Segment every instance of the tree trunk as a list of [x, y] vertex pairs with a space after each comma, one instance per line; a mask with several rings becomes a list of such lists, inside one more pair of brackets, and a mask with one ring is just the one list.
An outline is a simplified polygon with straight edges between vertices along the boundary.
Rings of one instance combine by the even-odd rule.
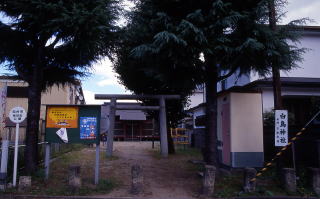
[[25, 170], [26, 174], [30, 174], [34, 173], [37, 169], [38, 157], [38, 143], [39, 127], [40, 113], [41, 103], [42, 77], [42, 73], [40, 63], [40, 53], [39, 53], [38, 61], [33, 70], [32, 77], [28, 80], [29, 85], [28, 92], [28, 109], [27, 118], [26, 141], [26, 146], [24, 156]]
[[206, 88], [205, 90], [206, 98], [206, 121], [205, 138], [204, 159], [205, 162], [210, 165], [218, 166], [218, 162], [217, 139], [217, 84], [218, 74], [216, 64], [214, 60], [211, 56], [205, 56], [205, 68], [207, 76], [205, 84]]
[[171, 133], [168, 129], [167, 133], [168, 145], [168, 153], [171, 154], [175, 154], [175, 148], [171, 134]]
[[[281, 92], [281, 87], [280, 72], [279, 68], [272, 63], [272, 73], [273, 83], [272, 81], [273, 86], [274, 104], [274, 110], [279, 110], [283, 109], [282, 99]], [[269, 24], [270, 28], [272, 31], [276, 31], [276, 15], [275, 4], [274, 0], [269, 0], [268, 4], [269, 14]], [[280, 158], [282, 157], [278, 157], [276, 160], [276, 168], [278, 177], [282, 176], [281, 175], [282, 169], [284, 164], [282, 159]], [[279, 152], [281, 151], [281, 147], [276, 147], [276, 151]]]
[[[274, 109], [276, 110], [283, 109], [281, 93], [281, 89], [280, 72], [278, 68], [273, 64], [272, 63], [272, 67], [273, 85], [274, 103]], [[270, 28], [272, 31], [276, 31], [276, 13], [274, 0], [269, 0], [268, 6], [269, 12], [269, 24]]]

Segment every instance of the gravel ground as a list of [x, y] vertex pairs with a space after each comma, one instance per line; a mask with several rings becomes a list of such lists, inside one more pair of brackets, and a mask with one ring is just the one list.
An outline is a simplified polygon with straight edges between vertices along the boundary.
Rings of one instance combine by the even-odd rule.
[[155, 149], [152, 149], [152, 142], [114, 142], [114, 156], [117, 157], [110, 161], [107, 160], [101, 161], [101, 176], [112, 177], [112, 178], [120, 181], [120, 185], [118, 187], [108, 194], [102, 196], [113, 197], [128, 197], [133, 196], [129, 193], [131, 182], [131, 165], [138, 164], [142, 166], [144, 178], [144, 193], [140, 195], [140, 197], [155, 198], [159, 199], [164, 198], [168, 199], [173, 198], [177, 199], [181, 198], [186, 199], [197, 197], [197, 193], [199, 192], [200, 182], [201, 179], [197, 176], [195, 166], [187, 161], [193, 157], [185, 154], [179, 154], [171, 156], [167, 158], [161, 158], [159, 154], [159, 143], [155, 143]]

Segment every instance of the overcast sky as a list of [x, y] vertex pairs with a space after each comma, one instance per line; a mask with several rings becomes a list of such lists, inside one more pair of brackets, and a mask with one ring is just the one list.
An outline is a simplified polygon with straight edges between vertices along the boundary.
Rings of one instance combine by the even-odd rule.
[[[102, 103], [101, 101], [94, 101], [94, 93], [105, 94], [115, 94], [128, 93], [123, 86], [119, 84], [116, 75], [112, 70], [112, 64], [109, 60], [105, 59], [100, 61], [99, 63], [95, 64], [92, 71], [93, 75], [85, 79], [83, 79], [82, 84], [87, 104]], [[283, 23], [287, 23], [292, 20], [301, 18], [308, 17], [314, 20], [315, 22], [307, 25], [315, 25], [319, 26], [320, 20], [320, 0], [288, 0], [288, 4], [285, 10], [287, 11], [286, 17], [284, 18]], [[3, 71], [4, 73], [3, 69], [0, 69], [0, 75]]]
[[299, 19], [299, 18], [308, 17], [311, 19], [315, 20], [315, 22], [308, 25], [320, 25], [320, 0], [288, 0], [288, 4], [286, 8], [287, 13], [284, 22], [286, 23], [292, 20]]

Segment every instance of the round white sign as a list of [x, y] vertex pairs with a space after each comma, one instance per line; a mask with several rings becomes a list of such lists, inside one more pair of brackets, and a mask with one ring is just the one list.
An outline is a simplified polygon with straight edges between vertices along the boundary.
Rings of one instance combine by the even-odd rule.
[[12, 122], [15, 123], [21, 123], [26, 117], [26, 111], [21, 107], [14, 107], [9, 113], [9, 117]]

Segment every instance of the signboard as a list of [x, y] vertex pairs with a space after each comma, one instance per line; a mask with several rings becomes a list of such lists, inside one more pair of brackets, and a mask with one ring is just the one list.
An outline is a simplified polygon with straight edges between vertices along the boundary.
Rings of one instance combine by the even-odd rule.
[[171, 127], [170, 132], [171, 130], [171, 136], [173, 140], [174, 144], [178, 144], [187, 145], [189, 144], [189, 137], [187, 133], [187, 129], [182, 128], [178, 128], [172, 129]]
[[47, 105], [46, 123], [45, 136], [45, 141], [51, 143], [79, 143], [88, 144], [97, 143], [101, 141], [99, 139], [100, 135], [100, 127], [101, 109], [101, 105]]
[[26, 117], [26, 111], [21, 107], [14, 107], [14, 108], [10, 110], [9, 114], [9, 118], [12, 122], [18, 124], [16, 123], [21, 123]]
[[95, 117], [80, 117], [80, 139], [88, 140], [92, 139], [96, 139], [97, 135], [97, 118]]
[[46, 127], [49, 128], [77, 128], [78, 126], [78, 107], [66, 107], [62, 106], [52, 107], [49, 106], [47, 110], [47, 114]]
[[286, 110], [275, 110], [275, 146], [286, 146], [288, 143], [288, 111]]

